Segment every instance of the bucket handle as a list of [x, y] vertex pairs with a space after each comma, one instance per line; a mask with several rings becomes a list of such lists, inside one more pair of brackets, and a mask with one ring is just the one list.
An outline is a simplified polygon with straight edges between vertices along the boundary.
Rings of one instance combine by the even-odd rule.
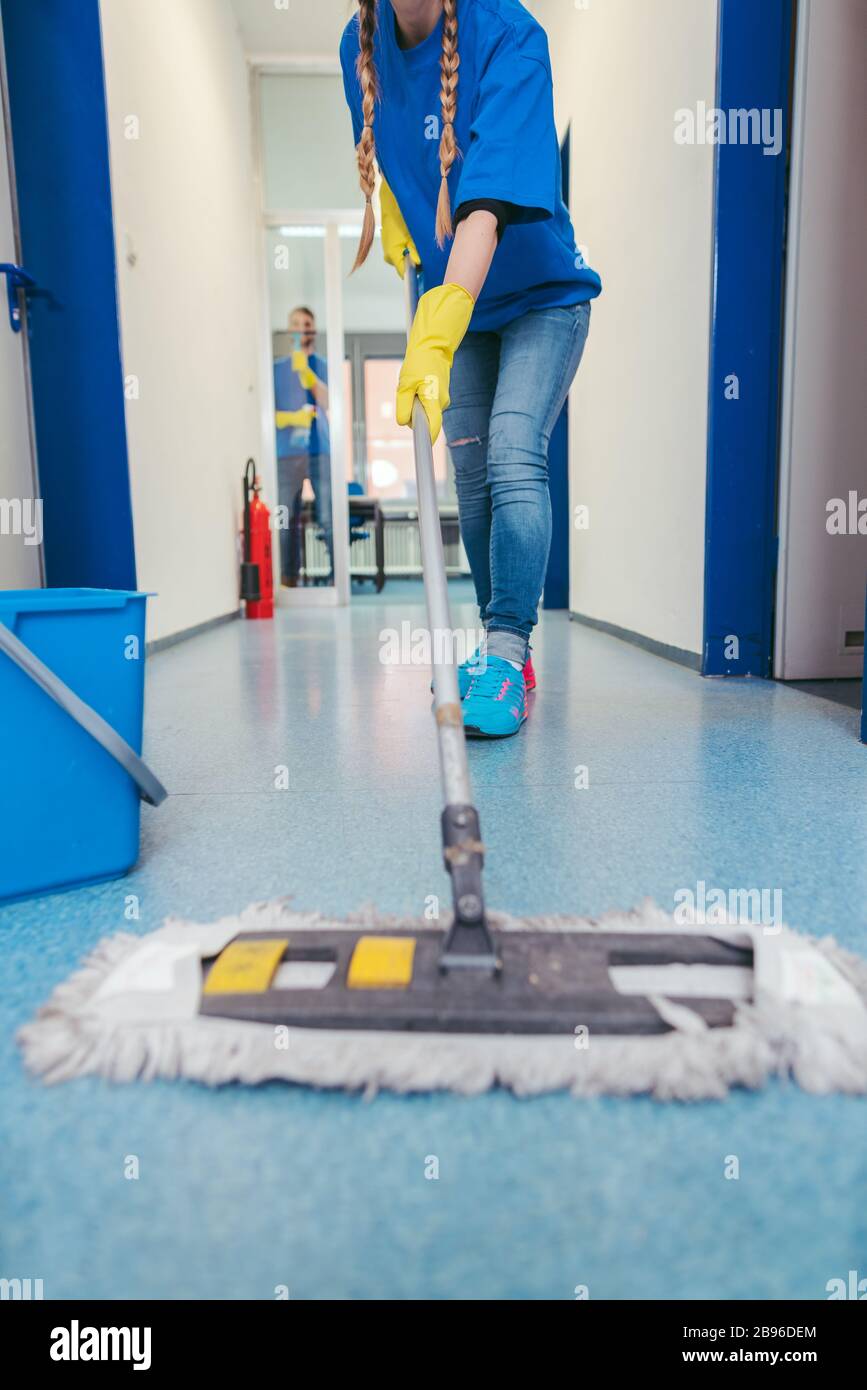
[[152, 806], [159, 806], [167, 797], [166, 789], [131, 747], [103, 717], [82, 700], [5, 625], [0, 621], [0, 649], [121, 765], [137, 785], [141, 798]]

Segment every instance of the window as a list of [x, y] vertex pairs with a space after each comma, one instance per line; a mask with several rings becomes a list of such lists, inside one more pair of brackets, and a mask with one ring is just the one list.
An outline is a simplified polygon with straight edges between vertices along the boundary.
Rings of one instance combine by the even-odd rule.
[[[404, 427], [397, 425], [395, 417], [395, 395], [402, 358], [370, 358], [364, 360], [364, 378], [366, 441], [366, 492], [383, 500], [414, 500], [417, 496], [412, 433]], [[441, 433], [434, 447], [434, 468], [438, 494], [442, 497], [446, 491], [447, 465], [444, 437]]]

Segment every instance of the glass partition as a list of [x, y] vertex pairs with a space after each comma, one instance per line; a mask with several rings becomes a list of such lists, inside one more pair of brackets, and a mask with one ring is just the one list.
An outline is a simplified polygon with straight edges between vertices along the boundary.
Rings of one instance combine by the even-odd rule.
[[325, 227], [287, 225], [267, 230], [270, 319], [275, 416], [274, 425], [277, 468], [277, 507], [274, 515], [280, 582], [283, 588], [334, 587], [334, 545], [331, 468], [330, 408], [327, 352], [325, 278]]
[[292, 73], [265, 75], [259, 77], [263, 199], [265, 209], [321, 212], [332, 209], [352, 209], [361, 203], [351, 120], [345, 98], [341, 75]]

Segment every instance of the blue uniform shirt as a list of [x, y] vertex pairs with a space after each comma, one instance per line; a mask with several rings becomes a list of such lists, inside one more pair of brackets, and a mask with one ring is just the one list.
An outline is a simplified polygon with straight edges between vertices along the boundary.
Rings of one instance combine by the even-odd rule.
[[[329, 454], [330, 444], [327, 419], [323, 409], [319, 407], [310, 427], [288, 427], [276, 430], [278, 459]], [[303, 389], [297, 372], [293, 369], [291, 355], [274, 360], [274, 385], [275, 407], [277, 411], [296, 411], [308, 404], [317, 404], [313, 392]], [[327, 384], [327, 363], [322, 357], [311, 353], [308, 357], [309, 367], [323, 384]]]
[[[452, 213], [463, 203], [484, 197], [512, 204], [512, 217], [499, 244], [469, 327], [476, 331], [498, 329], [531, 309], [573, 305], [595, 298], [601, 291], [600, 277], [583, 260], [561, 192], [560, 150], [554, 121], [552, 79], [545, 31], [517, 0], [461, 0], [458, 9], [459, 65], [455, 133], [459, 149], [448, 178]], [[389, 0], [380, 0], [374, 54], [380, 89], [373, 126], [377, 161], [399, 205], [422, 261], [426, 290], [443, 282], [451, 241], [440, 251], [435, 240], [436, 206], [441, 178], [439, 166], [441, 21], [423, 43], [404, 51], [397, 44], [394, 13]], [[356, 145], [363, 125], [361, 90], [357, 75], [358, 16], [345, 29], [339, 51]]]

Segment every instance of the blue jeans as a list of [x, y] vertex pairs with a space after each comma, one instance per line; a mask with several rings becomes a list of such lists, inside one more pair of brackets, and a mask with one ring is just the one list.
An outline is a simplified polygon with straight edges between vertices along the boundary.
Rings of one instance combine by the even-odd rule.
[[488, 653], [524, 664], [545, 580], [552, 530], [548, 475], [549, 439], [580, 362], [589, 329], [590, 303], [531, 311], [497, 331], [467, 333], [456, 354], [450, 381], [450, 405], [444, 415], [444, 429], [454, 463], [461, 532], [477, 595]]
[[332, 521], [330, 456], [326, 454], [300, 454], [277, 459], [278, 503], [287, 509], [289, 523], [279, 531], [282, 582], [296, 583], [303, 565], [304, 527], [302, 513], [302, 490], [305, 479], [309, 478], [314, 495], [314, 520], [319, 527], [328, 552], [330, 569], [333, 575], [333, 532]]

